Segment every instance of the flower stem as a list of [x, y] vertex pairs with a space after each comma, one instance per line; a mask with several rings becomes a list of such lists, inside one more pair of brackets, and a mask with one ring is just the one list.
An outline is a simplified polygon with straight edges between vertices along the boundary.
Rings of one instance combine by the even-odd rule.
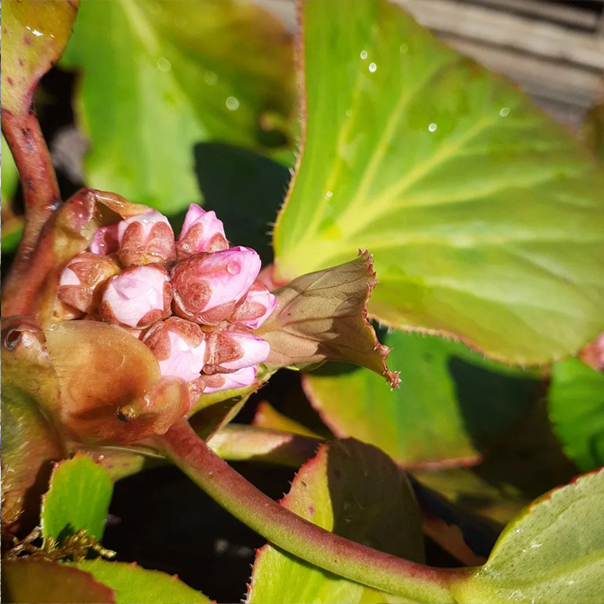
[[[22, 183], [25, 208], [25, 227], [23, 237], [9, 275], [3, 285], [3, 300], [11, 300], [10, 314], [25, 314], [26, 309], [19, 308], [19, 289], [29, 265], [41, 231], [46, 222], [60, 204], [61, 198], [49, 151], [36, 116], [33, 110], [20, 114], [13, 114], [3, 109], [1, 120], [2, 129], [13, 156]], [[3, 307], [3, 315], [9, 311]]]
[[155, 439], [155, 445], [213, 499], [242, 522], [277, 546], [319, 567], [351, 580], [391, 593], [422, 602], [453, 603], [449, 582], [465, 573], [468, 569], [437, 569], [393, 556], [348, 540], [323, 529], [301, 518], [265, 495], [240, 475], [206, 445], [198, 436], [186, 421], [182, 421], [176, 424], [164, 435]]

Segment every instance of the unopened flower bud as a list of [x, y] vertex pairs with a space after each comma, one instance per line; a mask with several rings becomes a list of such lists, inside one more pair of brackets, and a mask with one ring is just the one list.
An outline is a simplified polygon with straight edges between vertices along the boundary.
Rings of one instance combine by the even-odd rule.
[[73, 258], [62, 272], [59, 283], [58, 297], [61, 302], [84, 313], [89, 313], [100, 301], [100, 286], [108, 279], [119, 272], [119, 267], [110, 258], [91, 253], [85, 252]]
[[172, 262], [176, 257], [174, 235], [173, 231], [166, 217], [155, 209], [145, 213], [129, 217], [118, 224], [119, 257], [124, 266], [137, 265]]
[[231, 373], [221, 374], [216, 374], [203, 377], [205, 383], [204, 394], [220, 391], [246, 387], [252, 385], [255, 380], [257, 372], [257, 367], [247, 367]]
[[172, 288], [167, 271], [161, 266], [155, 265], [135, 266], [125, 270], [120, 274], [111, 278], [107, 284], [103, 293], [100, 311], [102, 318], [106, 321], [130, 327], [143, 327], [165, 318], [170, 315], [170, 305], [172, 297]]
[[255, 336], [247, 330], [232, 330], [228, 329], [209, 333], [207, 337], [206, 352], [206, 373], [211, 374], [222, 371], [232, 371], [256, 365], [265, 361], [270, 354], [270, 345], [263, 339]]
[[216, 216], [214, 211], [207, 212], [199, 206], [195, 204], [191, 204], [185, 218], [177, 245], [177, 253], [179, 259], [183, 259], [192, 255], [203, 252], [214, 252], [228, 249], [229, 245], [225, 236], [223, 223]]
[[274, 310], [277, 301], [275, 296], [263, 285], [257, 280], [251, 287], [242, 304], [236, 308], [229, 320], [234, 323], [244, 325], [253, 329], [256, 329], [266, 321]]
[[118, 224], [111, 225], [99, 228], [95, 234], [89, 247], [91, 252], [100, 255], [109, 255], [117, 252], [119, 247], [118, 234]]
[[164, 321], [156, 323], [144, 336], [143, 341], [152, 351], [158, 360], [162, 376], [180, 377], [187, 382], [200, 378], [200, 373], [204, 365], [204, 358], [206, 346], [203, 332], [197, 324], [176, 317], [172, 317]]
[[261, 265], [260, 257], [254, 250], [244, 247], [235, 247], [223, 251], [207, 254], [203, 253], [192, 256], [174, 266], [172, 270], [172, 281], [175, 289], [174, 306], [175, 312], [182, 317], [200, 323], [212, 325], [226, 319], [233, 313], [239, 302], [246, 294], [258, 275]]

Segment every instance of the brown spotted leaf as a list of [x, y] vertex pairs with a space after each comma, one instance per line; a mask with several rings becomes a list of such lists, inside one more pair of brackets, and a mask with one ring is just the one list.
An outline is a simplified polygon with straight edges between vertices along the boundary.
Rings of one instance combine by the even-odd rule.
[[7, 110], [14, 114], [28, 112], [34, 91], [39, 80], [52, 66], [61, 55], [71, 34], [72, 26], [76, 16], [79, 0], [5, 0], [2, 4], [2, 65], [1, 88], [2, 110]]

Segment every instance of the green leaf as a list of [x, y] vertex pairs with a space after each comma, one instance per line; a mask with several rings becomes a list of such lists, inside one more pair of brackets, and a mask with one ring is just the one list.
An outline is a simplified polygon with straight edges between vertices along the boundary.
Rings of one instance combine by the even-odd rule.
[[41, 517], [43, 537], [60, 541], [83, 529], [98, 541], [102, 539], [113, 488], [108, 472], [85, 455], [78, 455], [72, 459], [64, 461], [57, 465], [52, 475], [50, 488], [43, 501]]
[[383, 387], [382, 379], [369, 371], [345, 366], [327, 365], [314, 372], [304, 376], [304, 388], [312, 403], [332, 431], [339, 436], [351, 436], [379, 447], [399, 462], [409, 464], [440, 462], [464, 464], [478, 461], [480, 457], [513, 423], [527, 414], [540, 390], [540, 382], [535, 373], [512, 368], [486, 359], [462, 344], [436, 337], [394, 331], [382, 336], [382, 341], [392, 349], [389, 359], [389, 366], [401, 370], [400, 387], [391, 391]]
[[300, 274], [338, 264], [363, 247], [374, 254], [378, 283], [369, 307], [370, 314], [393, 327], [449, 333], [469, 342], [493, 357], [515, 363], [544, 363], [575, 351], [604, 329], [604, 265], [600, 251], [604, 242], [604, 176], [579, 142], [531, 103], [519, 89], [442, 44], [395, 5], [383, 0], [333, 2], [309, 0], [302, 7], [303, 34], [301, 63], [305, 70], [306, 104], [306, 136], [299, 167], [275, 230], [276, 278], [285, 281]]
[[593, 369], [577, 359], [571, 359], [554, 365], [552, 371], [552, 380], [549, 392], [549, 415], [555, 431], [569, 457], [574, 460], [582, 471], [587, 471], [604, 466], [604, 374]]
[[[291, 492], [281, 501], [285, 507], [306, 519], [339, 535], [401, 557], [421, 562], [423, 558], [423, 543], [417, 504], [406, 476], [387, 456], [376, 448], [350, 440], [323, 444], [316, 456], [302, 467], [292, 484]], [[260, 550], [255, 561], [248, 599], [249, 603], [328, 602], [385, 602], [390, 597], [312, 566], [267, 544]]]
[[135, 564], [127, 563], [111, 562], [98, 559], [82, 561], [76, 564], [77, 568], [90, 573], [99, 581], [109, 586], [115, 593], [115, 603], [120, 604], [205, 604], [212, 601], [200, 592], [189, 587], [175, 576], [169, 575], [163, 572], [143, 569]]
[[40, 78], [46, 73], [59, 58], [70, 36], [72, 25], [76, 15], [79, 0], [5, 0], [2, 9], [2, 62], [1, 89], [2, 109], [14, 114], [24, 113], [29, 111], [34, 91]]
[[89, 573], [55, 562], [31, 559], [20, 559], [15, 561], [3, 560], [2, 565], [2, 575], [3, 601], [18, 604], [40, 604], [44, 603], [87, 604], [91, 603], [110, 604], [116, 602], [112, 589], [95, 580]]
[[602, 600], [604, 568], [604, 470], [582, 476], [569, 484], [553, 491], [534, 503], [508, 525], [498, 541], [487, 563], [473, 572], [469, 577], [452, 586], [457, 602], [505, 603], [527, 602], [552, 604], [574, 602], [599, 604]]
[[93, 187], [116, 191], [134, 201], [151, 205], [169, 214], [175, 214], [200, 198], [194, 173], [194, 144], [210, 139], [260, 149], [269, 148], [271, 135], [261, 128], [262, 115], [270, 112], [285, 117], [290, 113], [294, 96], [291, 38], [277, 19], [251, 3], [226, 0], [222, 2], [177, 0], [166, 2], [155, 0], [119, 0], [111, 3], [84, 2], [63, 61], [65, 67], [83, 69], [78, 102], [79, 118], [93, 144], [86, 163], [87, 179]]

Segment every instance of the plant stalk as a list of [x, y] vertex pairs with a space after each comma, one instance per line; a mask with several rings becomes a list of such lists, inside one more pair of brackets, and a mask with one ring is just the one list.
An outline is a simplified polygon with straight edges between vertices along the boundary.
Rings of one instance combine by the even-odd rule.
[[[28, 309], [20, 306], [19, 290], [25, 274], [30, 267], [32, 256], [42, 229], [50, 217], [62, 202], [52, 161], [37, 118], [33, 110], [20, 114], [14, 114], [2, 109], [1, 121], [2, 131], [11, 150], [22, 184], [25, 209], [25, 226], [23, 236], [10, 272], [3, 285], [3, 314], [27, 314]], [[4, 300], [10, 301], [10, 308], [4, 308]]]
[[165, 455], [211, 497], [230, 513], [276, 546], [310, 563], [348, 579], [383, 591], [421, 602], [453, 603], [449, 586], [450, 581], [466, 573], [468, 569], [437, 569], [390, 555], [343, 538], [311, 523], [293, 513], [258, 490], [216, 454], [197, 435], [185, 419], [176, 424], [164, 435], [155, 439], [155, 443]]

